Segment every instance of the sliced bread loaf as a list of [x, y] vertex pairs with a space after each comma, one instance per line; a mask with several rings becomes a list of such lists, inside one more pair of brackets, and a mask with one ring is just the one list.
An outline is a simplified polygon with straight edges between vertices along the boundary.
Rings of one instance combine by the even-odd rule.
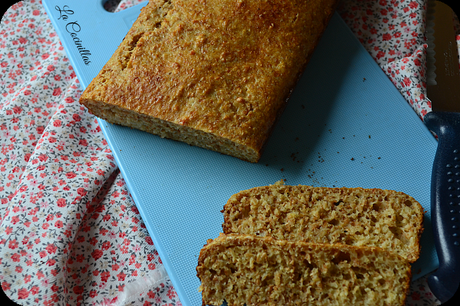
[[256, 163], [262, 154], [263, 148], [291, 93], [313, 53], [339, 1], [333, 0], [150, 0], [144, 8], [120, 45], [107, 63], [82, 94], [80, 101], [93, 114], [109, 122], [145, 131], [159, 136], [176, 140]]

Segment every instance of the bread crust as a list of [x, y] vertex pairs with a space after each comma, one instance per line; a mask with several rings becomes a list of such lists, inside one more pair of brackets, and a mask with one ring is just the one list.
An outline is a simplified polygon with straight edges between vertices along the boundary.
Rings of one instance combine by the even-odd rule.
[[81, 96], [80, 102], [93, 114], [109, 122], [131, 127], [237, 157], [252, 162], [258, 162], [265, 143], [290, 94], [311, 56], [337, 5], [338, 0], [150, 0], [114, 54]]

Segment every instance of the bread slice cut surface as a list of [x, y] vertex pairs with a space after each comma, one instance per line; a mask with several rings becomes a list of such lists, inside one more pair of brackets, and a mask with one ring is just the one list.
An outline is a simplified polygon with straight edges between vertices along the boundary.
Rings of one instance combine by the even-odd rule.
[[412, 197], [404, 193], [390, 190], [355, 188], [338, 188], [280, 185], [257, 187], [239, 192], [231, 197], [223, 208], [224, 217], [223, 232], [227, 234], [247, 234], [261, 236], [270, 236], [276, 239], [320, 243], [380, 247], [398, 254], [410, 262], [415, 262], [420, 256], [420, 238], [423, 231], [423, 207]]
[[203, 305], [221, 305], [225, 300], [229, 306], [277, 305], [281, 306], [302, 305], [335, 305], [339, 306], [356, 305], [404, 305], [411, 275], [409, 263], [398, 255], [379, 248], [319, 244], [278, 240], [268, 237], [258, 237], [250, 235], [228, 235], [222, 234], [217, 238], [207, 243], [200, 253], [197, 269], [197, 275], [201, 281], [200, 291], [202, 292]]

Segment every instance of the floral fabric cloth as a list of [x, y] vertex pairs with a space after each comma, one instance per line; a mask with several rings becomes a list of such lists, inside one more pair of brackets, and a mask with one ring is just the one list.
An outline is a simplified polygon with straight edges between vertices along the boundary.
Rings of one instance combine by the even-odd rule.
[[[0, 28], [0, 283], [6, 297], [21, 305], [139, 305], [180, 306], [181, 303], [132, 199], [96, 120], [78, 101], [82, 92], [77, 78], [40, 0], [26, 0], [12, 5], [3, 15]], [[351, 29], [421, 118], [431, 110], [431, 102], [426, 98], [425, 79], [425, 58], [426, 54], [425, 27], [426, 0], [401, 1], [391, 0], [343, 0], [339, 12]], [[421, 278], [411, 284], [407, 305], [439, 305], [426, 284], [426, 278]], [[121, 10], [144, 1], [112, 0], [104, 5], [111, 10]]]

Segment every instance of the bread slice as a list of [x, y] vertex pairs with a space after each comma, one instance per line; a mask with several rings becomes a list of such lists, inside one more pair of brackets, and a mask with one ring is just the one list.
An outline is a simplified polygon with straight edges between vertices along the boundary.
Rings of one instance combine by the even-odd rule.
[[82, 94], [80, 101], [93, 114], [111, 123], [127, 126], [240, 158], [252, 162], [258, 162], [265, 143], [290, 94], [311, 56], [336, 7], [339, 0], [150, 0], [114, 54]]
[[243, 306], [278, 305], [282, 306], [299, 305], [336, 305], [340, 306], [353, 305], [388, 305], [395, 306], [404, 304], [411, 276], [411, 268], [409, 263], [398, 255], [380, 248], [339, 245], [330, 245], [279, 240], [268, 237], [258, 237], [250, 235], [228, 235], [222, 234], [217, 238], [209, 241], [200, 252], [197, 269], [197, 276], [201, 279], [202, 305], [221, 305], [225, 299], [228, 306]]
[[380, 247], [397, 253], [411, 262], [417, 261], [420, 253], [420, 239], [423, 229], [423, 208], [414, 198], [401, 192], [389, 190], [354, 188], [335, 188], [279, 185], [258, 187], [242, 191], [232, 196], [225, 205], [223, 211], [224, 215], [223, 232], [227, 234], [233, 233], [258, 235], [262, 237], [271, 236], [277, 239], [296, 240], [318, 243], [343, 244], [358, 246], [371, 246]]

